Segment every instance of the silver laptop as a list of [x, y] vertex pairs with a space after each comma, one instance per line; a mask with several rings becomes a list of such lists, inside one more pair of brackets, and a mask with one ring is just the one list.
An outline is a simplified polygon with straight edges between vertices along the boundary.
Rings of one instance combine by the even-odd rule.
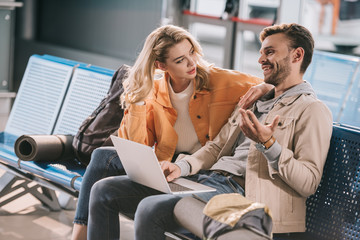
[[114, 136], [110, 136], [124, 168], [129, 178], [133, 181], [165, 193], [176, 194], [190, 194], [194, 193], [216, 191], [215, 189], [184, 178], [178, 178], [171, 182], [167, 182], [154, 151], [151, 147]]

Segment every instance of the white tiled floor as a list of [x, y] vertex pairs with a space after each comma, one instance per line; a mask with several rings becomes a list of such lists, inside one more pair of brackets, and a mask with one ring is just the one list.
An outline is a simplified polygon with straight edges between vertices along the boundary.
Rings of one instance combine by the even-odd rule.
[[[46, 208], [42, 206], [40, 202], [30, 194], [27, 194], [22, 197], [0, 208], [0, 240], [67, 240], [71, 239], [72, 226], [72, 222], [75, 214], [75, 210], [64, 210], [57, 212], [50, 211]], [[121, 240], [133, 240], [133, 221], [120, 217]], [[0, 168], [0, 175], [2, 175], [4, 171]]]

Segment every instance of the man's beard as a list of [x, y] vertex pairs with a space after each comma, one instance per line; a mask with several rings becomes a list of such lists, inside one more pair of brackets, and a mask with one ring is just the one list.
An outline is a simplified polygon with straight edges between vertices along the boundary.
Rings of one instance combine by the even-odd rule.
[[[290, 65], [290, 55], [287, 56], [278, 62], [276, 63], [276, 72], [271, 73], [268, 77], [264, 79], [265, 83], [271, 84], [272, 85], [277, 86], [283, 82], [290, 74], [291, 70]], [[273, 70], [275, 69], [273, 66], [274, 64], [271, 64]]]

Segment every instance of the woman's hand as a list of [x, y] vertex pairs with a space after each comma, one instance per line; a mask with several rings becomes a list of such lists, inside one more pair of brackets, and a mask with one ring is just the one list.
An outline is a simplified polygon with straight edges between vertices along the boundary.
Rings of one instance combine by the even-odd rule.
[[175, 164], [167, 161], [163, 161], [159, 163], [161, 164], [160, 165], [162, 170], [165, 176], [167, 181], [170, 182], [177, 178], [181, 176], [181, 169]]
[[254, 102], [264, 95], [274, 87], [274, 86], [269, 84], [263, 83], [260, 84], [252, 87], [251, 87], [243, 97], [241, 97], [240, 102], [239, 100], [238, 106], [243, 109], [246, 109], [253, 105]]

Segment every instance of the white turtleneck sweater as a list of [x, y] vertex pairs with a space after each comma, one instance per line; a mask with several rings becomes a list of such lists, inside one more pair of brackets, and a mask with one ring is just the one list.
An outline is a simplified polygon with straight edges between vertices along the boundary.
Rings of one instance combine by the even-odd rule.
[[189, 113], [189, 103], [190, 99], [193, 94], [194, 90], [194, 85], [192, 81], [191, 81], [187, 88], [183, 91], [179, 93], [175, 93], [172, 88], [170, 82], [168, 82], [170, 99], [173, 106], [177, 112], [177, 119], [174, 128], [178, 136], [178, 140], [176, 148], [176, 153], [186, 152], [191, 154], [195, 152], [202, 147], [199, 141], [192, 122]]

